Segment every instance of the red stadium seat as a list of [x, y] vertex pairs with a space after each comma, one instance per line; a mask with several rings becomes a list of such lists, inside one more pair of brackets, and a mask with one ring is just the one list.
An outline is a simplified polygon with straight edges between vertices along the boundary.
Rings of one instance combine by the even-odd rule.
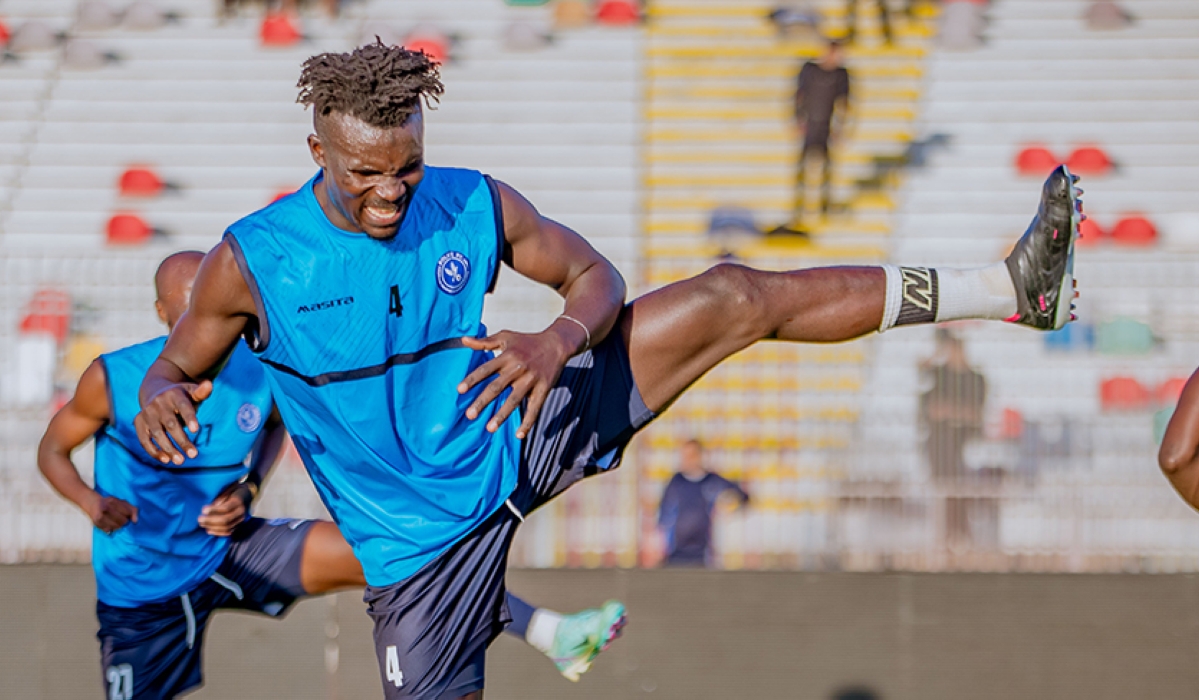
[[1106, 410], [1138, 410], [1147, 408], [1151, 399], [1150, 392], [1136, 379], [1129, 377], [1113, 377], [1100, 383], [1100, 396], [1102, 408]]
[[1113, 163], [1104, 151], [1097, 147], [1090, 146], [1076, 148], [1067, 160], [1067, 166], [1073, 173], [1078, 174], [1095, 176], [1109, 174], [1113, 168]]
[[20, 323], [20, 333], [47, 333], [53, 336], [60, 345], [65, 341], [70, 326], [71, 308], [70, 296], [66, 291], [57, 289], [43, 289], [36, 292], [26, 308], [26, 313]]
[[276, 202], [298, 191], [294, 188], [290, 189], [284, 189], [280, 190], [272, 197], [271, 202], [272, 203]]
[[1157, 399], [1160, 404], [1168, 406], [1174, 406], [1176, 405], [1189, 378], [1183, 377], [1175, 377], [1165, 381], [1157, 388]]
[[625, 25], [634, 24], [640, 21], [640, 12], [636, 4], [629, 0], [602, 0], [596, 10], [596, 17], [597, 21], [604, 24], [619, 25]]
[[117, 245], [133, 245], [145, 243], [153, 236], [153, 229], [141, 218], [135, 214], [121, 213], [111, 217], [107, 225], [107, 243]]
[[8, 42], [11, 36], [11, 33], [6, 24], [0, 19], [0, 47], [4, 47]]
[[284, 13], [269, 14], [265, 17], [261, 26], [260, 36], [261, 42], [264, 46], [291, 46], [299, 42], [304, 37], [292, 19]]
[[1022, 415], [1018, 410], [1011, 408], [1005, 408], [1002, 412], [999, 438], [1013, 440], [1018, 439], [1023, 435], [1024, 420]]
[[1016, 158], [1015, 164], [1018, 171], [1021, 175], [1038, 176], [1047, 176], [1059, 163], [1058, 159], [1045, 147], [1039, 145], [1027, 146], [1020, 151]]
[[445, 37], [428, 34], [411, 35], [404, 41], [404, 48], [415, 51], [422, 51], [433, 61], [440, 64], [445, 64], [450, 57], [449, 42]]
[[1098, 245], [1107, 234], [1090, 216], [1080, 224], [1080, 237], [1075, 245], [1087, 247]]
[[1158, 232], [1152, 223], [1140, 215], [1131, 215], [1120, 220], [1111, 231], [1112, 240], [1122, 245], [1137, 246], [1146, 246], [1153, 245], [1157, 240]]
[[153, 171], [146, 167], [137, 166], [129, 168], [122, 173], [119, 182], [119, 190], [122, 197], [153, 197], [161, 193], [165, 187], [163, 180]]

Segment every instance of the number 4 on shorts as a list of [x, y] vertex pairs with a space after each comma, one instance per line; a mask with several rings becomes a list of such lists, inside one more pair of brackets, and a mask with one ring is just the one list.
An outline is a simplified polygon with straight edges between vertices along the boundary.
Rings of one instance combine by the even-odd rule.
[[386, 670], [386, 680], [393, 683], [398, 688], [403, 686], [403, 674], [399, 666], [397, 650], [395, 645], [386, 646], [386, 658], [385, 662]]

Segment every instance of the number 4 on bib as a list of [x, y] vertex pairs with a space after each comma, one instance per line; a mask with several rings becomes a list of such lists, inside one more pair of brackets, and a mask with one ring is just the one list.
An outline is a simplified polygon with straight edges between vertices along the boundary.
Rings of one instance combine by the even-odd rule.
[[398, 656], [396, 646], [391, 645], [386, 647], [386, 657], [385, 662], [386, 680], [394, 684], [398, 688], [403, 686], [403, 674], [399, 666]]

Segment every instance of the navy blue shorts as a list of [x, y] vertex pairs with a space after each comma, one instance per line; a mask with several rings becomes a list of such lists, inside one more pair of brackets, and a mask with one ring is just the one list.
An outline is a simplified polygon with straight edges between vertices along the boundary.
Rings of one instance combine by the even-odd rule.
[[314, 520], [265, 520], [252, 517], [234, 531], [227, 556], [213, 576], [177, 598], [132, 608], [119, 608], [97, 601], [105, 698], [123, 700], [146, 698], [169, 699], [202, 685], [201, 651], [206, 627], [212, 613], [220, 609], [238, 609], [280, 617], [304, 591], [300, 579], [302, 547]]
[[386, 587], [367, 587], [364, 599], [375, 623], [374, 638], [386, 699], [452, 700], [484, 688], [484, 650], [511, 621], [505, 601], [505, 577], [509, 546], [523, 515], [532, 512], [584, 477], [617, 467], [630, 438], [655, 416], [647, 409], [633, 380], [627, 354], [618, 329], [596, 347], [571, 359], [547, 399], [532, 432], [522, 443], [519, 482], [507, 505], [408, 579]]

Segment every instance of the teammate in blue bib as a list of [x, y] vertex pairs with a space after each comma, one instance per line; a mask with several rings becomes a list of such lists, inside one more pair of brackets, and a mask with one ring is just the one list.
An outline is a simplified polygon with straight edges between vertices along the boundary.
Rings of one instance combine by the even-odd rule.
[[[134, 434], [133, 417], [138, 412], [137, 387], [167, 340], [163, 337], [103, 355], [83, 374], [74, 398], [51, 420], [39, 450], [39, 467], [51, 484], [88, 514], [94, 523], [92, 557], [96, 580], [106, 698], [172, 698], [202, 684], [201, 649], [210, 613], [225, 608], [252, 610], [279, 617], [298, 597], [365, 585], [361, 567], [335, 525], [324, 521], [247, 519], [249, 508], [280, 450], [285, 435], [274, 409], [263, 368], [243, 344], [237, 344], [211, 385], [211, 392], [196, 416], [200, 428], [189, 435], [206, 453], [182, 467], [161, 464], [145, 453]], [[576, 679], [623, 625], [623, 606], [612, 601], [602, 608], [564, 616], [509, 596], [507, 604], [524, 624], [511, 630], [554, 658], [563, 674]], [[165, 259], [156, 276], [158, 317], [172, 329], [185, 310], [202, 253], [185, 251]], [[84, 483], [70, 459], [71, 451], [95, 436], [95, 488]], [[615, 614], [618, 625], [597, 643], [612, 626], [604, 621]]]
[[[193, 303], [142, 384], [138, 434], [145, 449], [164, 464], [184, 465], [205, 452], [189, 437], [208, 377], [243, 335], [266, 367], [272, 393], [317, 489], [363, 564], [382, 683], [388, 699], [481, 697], [485, 648], [510, 619], [503, 595], [507, 550], [519, 521], [583, 476], [616, 467], [630, 438], [716, 363], [759, 340], [825, 342], [846, 340], [893, 326], [971, 318], [1005, 319], [1042, 329], [1062, 327], [1071, 317], [1073, 241], [1081, 215], [1073, 177], [1062, 167], [1050, 175], [1034, 222], [1006, 261], [972, 271], [886, 266], [766, 272], [728, 263], [625, 304], [625, 285], [614, 267], [575, 232], [543, 216], [515, 190], [474, 171], [425, 166], [422, 105], [443, 94], [437, 68], [425, 54], [376, 43], [345, 54], [322, 54], [306, 61], [299, 83], [301, 103], [313, 108], [315, 133], [307, 141], [319, 172], [302, 190], [232, 225], [201, 267]], [[562, 294], [565, 311], [542, 333], [487, 332], [481, 322], [484, 295], [493, 287], [501, 264]]]

